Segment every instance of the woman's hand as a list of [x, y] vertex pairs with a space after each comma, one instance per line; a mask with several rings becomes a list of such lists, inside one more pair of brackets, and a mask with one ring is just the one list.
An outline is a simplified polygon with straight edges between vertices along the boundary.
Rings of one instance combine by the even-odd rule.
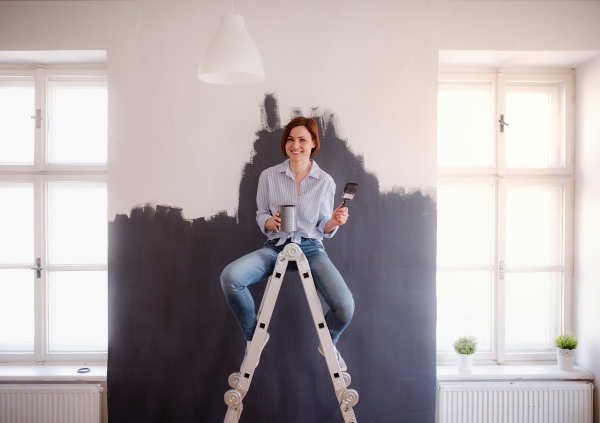
[[274, 231], [279, 232], [279, 228], [281, 225], [281, 220], [280, 215], [278, 211], [275, 211], [275, 212], [274, 216], [269, 219], [265, 222], [265, 229], [266, 229], [270, 231], [276, 230]]
[[325, 233], [329, 233], [335, 229], [335, 227], [340, 226], [346, 223], [349, 217], [348, 208], [343, 206], [343, 202], [333, 213], [330, 221], [328, 221], [325, 227]]

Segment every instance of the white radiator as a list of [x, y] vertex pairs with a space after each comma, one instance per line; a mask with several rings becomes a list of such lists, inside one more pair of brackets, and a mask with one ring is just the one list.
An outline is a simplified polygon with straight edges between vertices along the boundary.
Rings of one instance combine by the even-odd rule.
[[592, 393], [593, 385], [587, 382], [448, 382], [439, 384], [438, 423], [592, 423]]
[[78, 384], [0, 384], [0, 423], [100, 423], [100, 409], [101, 393], [103, 389], [102, 385]]

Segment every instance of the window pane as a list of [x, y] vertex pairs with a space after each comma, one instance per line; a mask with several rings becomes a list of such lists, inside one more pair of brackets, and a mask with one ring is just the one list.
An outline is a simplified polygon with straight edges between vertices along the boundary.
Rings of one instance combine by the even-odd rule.
[[49, 264], [107, 264], [107, 199], [105, 183], [70, 183], [48, 183], [48, 246]]
[[558, 128], [558, 106], [556, 97], [557, 90], [553, 87], [507, 87], [506, 100], [506, 110], [505, 121], [510, 125], [505, 127], [506, 157], [506, 165], [510, 168], [537, 168], [562, 167], [562, 143]]
[[34, 164], [34, 152], [35, 120], [31, 118], [35, 113], [35, 93], [34, 88], [20, 87], [0, 87], [0, 165], [29, 165]]
[[492, 273], [488, 271], [461, 272], [457, 271], [437, 271], [437, 351], [453, 351], [452, 343], [461, 336], [473, 336], [477, 338], [478, 346], [478, 351], [491, 351], [491, 326], [492, 304], [491, 290], [492, 284]]
[[561, 186], [515, 186], [507, 188], [506, 238], [507, 242], [506, 247], [507, 267], [531, 266], [561, 265], [562, 261], [563, 199], [563, 190]]
[[57, 88], [53, 91], [54, 95], [54, 103], [52, 109], [53, 114], [50, 118], [50, 124], [51, 134], [49, 142], [49, 150], [48, 159], [49, 163], [84, 164], [97, 164], [106, 163], [107, 159], [107, 88], [81, 88], [73, 87], [71, 88]]
[[0, 183], [0, 264], [34, 264], [34, 188], [32, 183]]
[[437, 261], [438, 265], [493, 265], [494, 221], [494, 185], [439, 185], [437, 190], [438, 214]]
[[0, 270], [0, 351], [27, 352], [33, 351], [34, 347], [34, 278], [35, 272], [31, 270], [11, 269]]
[[562, 273], [553, 272], [551, 273], [505, 273], [506, 287], [506, 343], [508, 349], [553, 349], [552, 339], [560, 330], [560, 294]]
[[491, 107], [492, 106], [491, 85], [454, 86], [448, 85], [441, 85], [438, 94], [438, 166], [442, 167], [455, 166], [484, 167], [493, 166], [493, 131]]
[[106, 351], [108, 335], [107, 300], [107, 271], [50, 271], [49, 276], [49, 343], [51, 351]]

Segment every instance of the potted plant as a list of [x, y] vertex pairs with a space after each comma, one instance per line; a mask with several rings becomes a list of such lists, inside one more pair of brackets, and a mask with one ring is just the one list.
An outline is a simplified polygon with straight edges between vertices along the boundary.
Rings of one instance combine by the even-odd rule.
[[468, 371], [472, 370], [473, 356], [476, 351], [477, 342], [473, 338], [469, 336], [459, 337], [453, 344], [455, 350], [458, 355], [458, 369]]
[[578, 342], [573, 333], [574, 332], [567, 332], [564, 334], [562, 333], [554, 338], [554, 342], [557, 348], [557, 353], [558, 365], [559, 369], [564, 370], [573, 370], [575, 351]]

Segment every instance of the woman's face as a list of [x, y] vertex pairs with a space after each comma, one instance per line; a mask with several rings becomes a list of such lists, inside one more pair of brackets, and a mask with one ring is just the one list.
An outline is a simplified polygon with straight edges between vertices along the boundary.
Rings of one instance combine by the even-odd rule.
[[286, 142], [285, 149], [287, 154], [290, 158], [290, 160], [296, 162], [309, 161], [312, 148], [316, 146], [309, 131], [303, 126], [296, 126], [291, 130]]

